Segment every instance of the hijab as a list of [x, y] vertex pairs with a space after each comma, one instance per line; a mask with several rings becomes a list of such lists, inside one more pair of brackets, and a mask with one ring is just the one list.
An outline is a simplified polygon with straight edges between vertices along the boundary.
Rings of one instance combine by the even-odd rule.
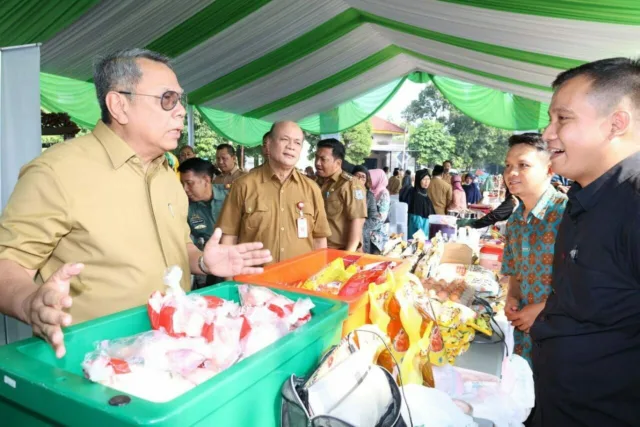
[[427, 169], [418, 170], [415, 175], [414, 187], [409, 202], [408, 213], [426, 218], [430, 215], [435, 215], [436, 213], [432, 203], [427, 193], [427, 189], [422, 188], [420, 184], [423, 178], [430, 175]]
[[452, 182], [451, 183], [454, 190], [464, 191], [461, 184], [461, 176], [459, 175], [453, 175], [451, 179]]
[[382, 169], [373, 169], [369, 171], [371, 179], [371, 190], [375, 196], [376, 200], [379, 200], [381, 195], [386, 191], [388, 183], [388, 179], [386, 175]]

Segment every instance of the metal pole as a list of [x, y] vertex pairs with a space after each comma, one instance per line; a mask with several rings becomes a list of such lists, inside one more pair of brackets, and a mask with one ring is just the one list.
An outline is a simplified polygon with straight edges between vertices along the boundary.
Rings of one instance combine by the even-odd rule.
[[195, 138], [194, 131], [193, 107], [193, 106], [188, 104], [187, 109], [187, 113], [188, 141], [188, 145], [193, 148], [195, 143], [194, 136]]
[[405, 129], [404, 133], [403, 148], [402, 165], [402, 169], [403, 171], [406, 170], [405, 164], [406, 158], [406, 149], [407, 137], [407, 133], [408, 125]]

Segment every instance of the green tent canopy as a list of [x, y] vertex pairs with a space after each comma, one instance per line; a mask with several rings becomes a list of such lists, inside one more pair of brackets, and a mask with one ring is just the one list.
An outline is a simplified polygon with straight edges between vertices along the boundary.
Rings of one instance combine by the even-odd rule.
[[504, 129], [530, 129], [544, 126], [546, 105], [551, 97], [550, 83], [560, 71], [589, 61], [613, 56], [640, 57], [640, 2], [636, 0], [530, 0], [524, 3], [505, 0], [240, 0], [190, 0], [177, 7], [174, 0], [135, 1], [79, 0], [43, 3], [37, 0], [8, 0], [1, 3], [0, 46], [40, 42], [43, 107], [52, 111], [67, 111], [81, 126], [90, 125], [98, 111], [89, 99], [93, 90], [81, 83], [92, 81], [92, 62], [97, 55], [132, 46], [146, 47], [173, 57], [173, 66], [191, 102], [214, 128], [240, 143], [254, 146], [271, 122], [284, 119], [297, 121], [305, 129], [313, 133], [342, 131], [375, 113], [406, 78], [431, 80], [452, 104], [475, 119]]

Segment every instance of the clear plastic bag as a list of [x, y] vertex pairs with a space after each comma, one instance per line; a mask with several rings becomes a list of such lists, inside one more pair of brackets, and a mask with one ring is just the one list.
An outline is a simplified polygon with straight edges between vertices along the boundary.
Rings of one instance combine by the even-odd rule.
[[197, 294], [186, 294], [180, 287], [181, 269], [174, 267], [168, 270], [165, 276], [165, 284], [169, 287], [165, 293], [156, 292], [150, 297], [147, 308], [152, 330], [134, 336], [98, 342], [94, 350], [86, 355], [82, 365], [86, 377], [91, 380], [139, 397], [156, 402], [165, 402], [176, 397], [279, 339], [292, 330], [309, 321], [313, 304], [308, 297], [295, 302], [266, 288], [244, 285], [239, 286], [242, 305], [213, 296], [204, 296]]

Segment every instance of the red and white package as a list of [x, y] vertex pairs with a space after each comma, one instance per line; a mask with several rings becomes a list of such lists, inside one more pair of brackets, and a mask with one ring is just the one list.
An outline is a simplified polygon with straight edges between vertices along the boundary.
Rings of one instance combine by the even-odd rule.
[[138, 397], [157, 402], [167, 402], [230, 367], [238, 361], [251, 355], [273, 343], [309, 320], [314, 306], [310, 299], [304, 298], [295, 302], [266, 288], [240, 284], [239, 289], [242, 305], [213, 296], [194, 294], [187, 295], [180, 287], [181, 271], [178, 267], [171, 267], [165, 275], [165, 283], [168, 287], [166, 293], [154, 292], [149, 298], [147, 308], [152, 330], [134, 336], [99, 342], [94, 351], [87, 354], [82, 365], [86, 378]]
[[301, 326], [311, 318], [311, 309], [315, 306], [309, 298], [302, 298], [295, 302], [284, 296], [276, 293], [267, 288], [243, 284], [238, 286], [241, 301], [242, 305], [245, 310], [249, 307], [264, 307], [275, 314], [279, 319], [283, 319], [287, 324], [290, 331]]
[[168, 287], [167, 292], [163, 294], [157, 291], [150, 296], [147, 306], [148, 314], [153, 330], [163, 330], [169, 335], [175, 337], [195, 337], [202, 336], [209, 342], [214, 341], [214, 322], [217, 317], [226, 317], [239, 311], [238, 304], [213, 296], [204, 296], [196, 294], [187, 295], [180, 286], [180, 280], [183, 272], [177, 267], [171, 267], [165, 275], [165, 283]]

